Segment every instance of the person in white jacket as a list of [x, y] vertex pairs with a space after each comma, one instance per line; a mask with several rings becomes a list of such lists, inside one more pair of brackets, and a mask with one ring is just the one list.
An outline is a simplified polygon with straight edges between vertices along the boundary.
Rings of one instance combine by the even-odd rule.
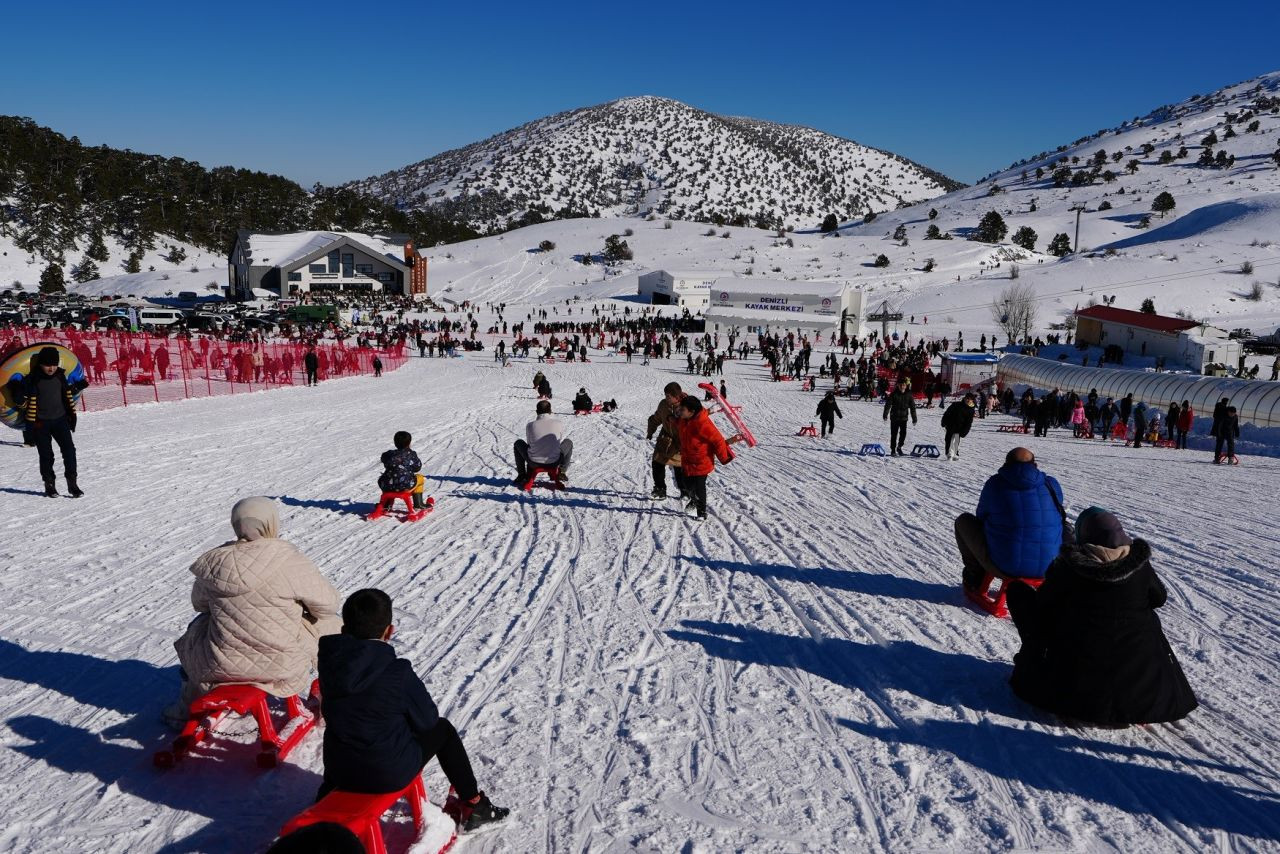
[[189, 569], [196, 578], [191, 597], [197, 616], [175, 643], [184, 678], [181, 702], [186, 705], [221, 684], [252, 684], [279, 698], [307, 692], [316, 663], [319, 637], [340, 632], [339, 594], [308, 558], [290, 543], [277, 538], [279, 523], [275, 503], [264, 496], [239, 500], [232, 509], [231, 520], [237, 539], [204, 553]]
[[527, 481], [528, 473], [534, 466], [547, 465], [558, 465], [560, 482], [566, 482], [573, 449], [573, 442], [565, 437], [565, 424], [552, 414], [550, 401], [542, 400], [536, 404], [536, 419], [526, 424], [526, 438], [514, 442], [514, 450], [516, 470], [515, 484], [522, 485]]

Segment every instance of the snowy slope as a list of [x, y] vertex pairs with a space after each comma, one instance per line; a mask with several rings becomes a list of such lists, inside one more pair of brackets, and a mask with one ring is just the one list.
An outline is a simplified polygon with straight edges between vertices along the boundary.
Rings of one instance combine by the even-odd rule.
[[[879, 407], [849, 402], [832, 441], [794, 437], [817, 400], [789, 383], [769, 383], [759, 362], [728, 363], [727, 386], [762, 442], [711, 478], [711, 520], [698, 527], [672, 503], [650, 503], [645, 421], [666, 381], [686, 379], [673, 362], [644, 367], [593, 353], [593, 364], [550, 367], [559, 412], [578, 385], [621, 404], [618, 413], [569, 420], [578, 449], [569, 492], [523, 496], [509, 486], [511, 445], [533, 410], [532, 362], [503, 371], [483, 354], [460, 360], [414, 360], [392, 375], [251, 395], [130, 408], [85, 416], [77, 433], [86, 498], [73, 506], [38, 497], [34, 453], [11, 442], [0, 447], [12, 477], [0, 494], [7, 535], [0, 546], [0, 794], [0, 849], [19, 851], [260, 851], [287, 818], [312, 800], [322, 767], [314, 735], [277, 771], [255, 771], [249, 744], [233, 745], [161, 775], [148, 762], [168, 737], [156, 719], [177, 688], [172, 642], [190, 618], [188, 563], [227, 537], [229, 505], [248, 493], [276, 496], [286, 534], [345, 592], [375, 584], [396, 596], [397, 651], [413, 659], [445, 713], [462, 730], [484, 788], [515, 810], [509, 822], [464, 843], [463, 851], [688, 851], [1117, 850], [1128, 851], [1275, 850], [1280, 844], [1280, 713], [1275, 677], [1280, 661], [1280, 604], [1272, 498], [1280, 461], [1248, 456], [1240, 468], [1212, 468], [1207, 451], [1134, 450], [1073, 441], [1061, 431], [1035, 446], [1043, 468], [1062, 480], [1071, 513], [1094, 503], [1117, 510], [1132, 533], [1149, 539], [1170, 597], [1160, 619], [1203, 705], [1180, 725], [1120, 731], [1067, 730], [1015, 700], [1005, 682], [1017, 640], [1012, 626], [970, 609], [960, 594], [950, 518], [973, 503], [1013, 441], [979, 421], [959, 463], [857, 458], [850, 449], [885, 438]], [[438, 510], [417, 525], [362, 520], [374, 493], [378, 458], [396, 428], [413, 430]], [[939, 441], [938, 410], [924, 410], [911, 441]], [[428, 786], [437, 799], [445, 782], [433, 763]]]
[[[124, 264], [130, 254], [113, 236], [104, 237], [109, 259], [98, 265], [101, 277], [80, 284], [73, 279], [75, 266], [84, 260], [83, 246], [67, 255], [64, 273], [68, 291], [94, 296], [105, 295], [165, 296], [167, 292], [196, 291], [202, 295], [214, 293], [208, 286], [215, 283], [219, 290], [226, 284], [226, 257], [167, 237], [157, 238], [156, 247], [144, 253], [140, 262], [141, 272], [132, 275], [124, 272]], [[11, 236], [0, 234], [0, 288], [20, 289], [30, 292], [37, 291], [41, 275], [49, 262], [16, 247]], [[182, 261], [174, 263], [167, 259], [175, 245], [186, 254]]]
[[409, 209], [435, 208], [480, 229], [504, 228], [534, 209], [547, 216], [567, 209], [607, 217], [650, 213], [681, 219], [708, 220], [740, 216], [788, 228], [817, 226], [828, 213], [847, 218], [938, 195], [960, 184], [897, 155], [807, 128], [712, 114], [669, 99], [643, 95], [553, 115], [484, 140], [347, 186]]

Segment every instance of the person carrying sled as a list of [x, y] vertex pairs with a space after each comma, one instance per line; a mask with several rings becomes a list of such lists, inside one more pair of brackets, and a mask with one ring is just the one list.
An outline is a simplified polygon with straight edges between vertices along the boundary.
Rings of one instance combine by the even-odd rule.
[[316, 659], [318, 638], [339, 631], [337, 590], [294, 545], [278, 538], [279, 521], [275, 504], [270, 498], [252, 497], [239, 500], [232, 508], [230, 520], [237, 539], [206, 552], [189, 567], [196, 580], [190, 598], [198, 614], [175, 644], [183, 676], [181, 717], [185, 718], [185, 708], [198, 697], [223, 684], [252, 684], [275, 696], [286, 697], [307, 691]]
[[[412, 435], [406, 431], [397, 431], [393, 437], [394, 448], [384, 452], [380, 459], [385, 469], [378, 479], [378, 486], [383, 493], [411, 492], [414, 509], [420, 510], [426, 508], [423, 495], [425, 482], [424, 476], [420, 473], [422, 466], [419, 456], [411, 449]], [[390, 510], [393, 502], [389, 501], [385, 509]]]
[[999, 576], [1041, 578], [1063, 542], [1064, 517], [1062, 490], [1057, 480], [1039, 470], [1033, 453], [1028, 448], [1016, 447], [1009, 452], [1001, 469], [984, 483], [975, 513], [962, 513], [954, 522], [955, 539], [963, 562], [962, 579], [965, 588], [978, 589], [986, 573]]
[[583, 413], [590, 414], [593, 408], [593, 401], [587, 393], [585, 388], [580, 388], [573, 400], [573, 408], [574, 414]]
[[60, 364], [60, 356], [56, 347], [46, 346], [35, 356], [36, 369], [23, 378], [14, 377], [9, 384], [11, 397], [24, 422], [24, 443], [37, 447], [40, 473], [47, 497], [57, 497], [53, 442], [57, 444], [62, 457], [68, 492], [74, 498], [82, 497], [83, 493], [78, 484], [77, 456], [73, 436], [77, 421], [74, 395], [89, 384], [83, 380], [71, 384]]
[[325, 728], [323, 743], [324, 774], [317, 801], [333, 791], [379, 794], [403, 790], [435, 756], [455, 793], [443, 807], [465, 831], [506, 818], [511, 810], [494, 805], [478, 787], [465, 747], [455, 727], [443, 717], [409, 661], [398, 657], [389, 642], [394, 632], [392, 599], [382, 590], [370, 588], [355, 592], [343, 603], [341, 632], [321, 638], [318, 665]]
[[666, 467], [672, 467], [673, 479], [680, 498], [685, 498], [684, 480], [682, 475], [677, 410], [685, 394], [678, 383], [670, 382], [664, 388], [664, 395], [647, 421], [646, 440], [651, 440], [658, 433], [652, 457], [651, 466], [654, 484], [651, 499], [658, 500], [667, 498]]
[[828, 391], [816, 407], [815, 415], [820, 419], [822, 437], [834, 432], [835, 417], [843, 418], [842, 413], [839, 408], [833, 391]]
[[886, 397], [883, 410], [883, 420], [889, 421], [891, 430], [891, 456], [904, 456], [903, 447], [906, 441], [907, 419], [910, 418], [913, 424], [918, 423], [914, 397], [909, 388], [900, 381], [896, 385], [893, 391]]
[[738, 440], [736, 436], [727, 443], [698, 399], [691, 395], [685, 395], [676, 410], [678, 419], [677, 426], [685, 493], [690, 496], [686, 509], [694, 513], [699, 521], [707, 519], [706, 504], [706, 479], [714, 470], [716, 460], [726, 465], [735, 458], [729, 444]]
[[960, 399], [955, 401], [946, 408], [942, 417], [941, 422], [944, 432], [946, 459], [951, 460], [959, 460], [959, 451], [961, 439], [967, 436], [971, 429], [975, 414], [976, 403], [975, 396], [972, 392], [968, 392]]
[[567, 473], [571, 460], [573, 444], [570, 439], [564, 438], [565, 428], [564, 423], [552, 414], [550, 400], [540, 400], [536, 406], [536, 418], [526, 424], [526, 438], [515, 440], [514, 451], [516, 471], [515, 484], [521, 486], [528, 482], [529, 472], [536, 466], [558, 466], [557, 483], [567, 484]]
[[1199, 704], [1162, 630], [1155, 610], [1165, 604], [1168, 593], [1151, 566], [1151, 546], [1144, 540], [1130, 538], [1115, 515], [1098, 507], [1090, 507], [1076, 518], [1074, 543], [1064, 544], [1037, 590], [1023, 583], [1010, 583], [1006, 595], [1011, 617], [1022, 641], [1010, 682], [1015, 693], [1025, 701], [1075, 722], [1106, 726], [1175, 721], [1185, 717]]

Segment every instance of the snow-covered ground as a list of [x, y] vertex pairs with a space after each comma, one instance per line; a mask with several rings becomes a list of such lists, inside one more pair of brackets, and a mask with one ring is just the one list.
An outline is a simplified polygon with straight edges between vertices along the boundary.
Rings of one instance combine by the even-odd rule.
[[[1015, 629], [965, 604], [950, 519], [968, 508], [1015, 440], [978, 421], [960, 463], [856, 457], [854, 448], [887, 437], [878, 406], [849, 402], [832, 440], [795, 437], [818, 400], [790, 383], [769, 383], [760, 362], [727, 363], [727, 387], [761, 442], [711, 478], [711, 519], [699, 526], [673, 502], [651, 503], [644, 423], [668, 380], [687, 381], [676, 360], [644, 367], [608, 357], [548, 369], [561, 414], [577, 387], [619, 402], [618, 412], [568, 420], [577, 449], [570, 491], [524, 495], [509, 485], [511, 447], [533, 410], [532, 361], [501, 370], [484, 353], [458, 360], [413, 360], [395, 374], [250, 395], [87, 414], [77, 434], [85, 498], [75, 503], [39, 497], [35, 453], [6, 437], [0, 556], [0, 849], [19, 851], [250, 851], [264, 848], [287, 818], [312, 801], [322, 768], [316, 732], [276, 771], [257, 771], [248, 743], [210, 751], [162, 774], [149, 756], [172, 736], [158, 720], [178, 685], [172, 643], [190, 618], [188, 564], [229, 535], [228, 508], [243, 495], [266, 494], [279, 501], [285, 533], [345, 592], [376, 584], [396, 597], [397, 651], [413, 660], [445, 713], [462, 731], [484, 788], [514, 811], [508, 822], [462, 842], [462, 851], [1275, 850], [1280, 846], [1280, 607], [1274, 503], [1280, 460], [1246, 456], [1241, 467], [1212, 467], [1209, 452], [1133, 449], [1072, 440], [1065, 430], [1032, 442], [1042, 467], [1062, 480], [1071, 513], [1093, 504], [1115, 509], [1131, 533], [1148, 539], [1171, 597], [1160, 618], [1202, 705], [1184, 723], [1118, 731], [1065, 728], [1014, 698], [1007, 686]], [[421, 523], [366, 522], [381, 453], [396, 429], [412, 430], [438, 509]], [[909, 440], [940, 442], [937, 409], [924, 411]], [[432, 762], [428, 789], [438, 800], [446, 783]]]

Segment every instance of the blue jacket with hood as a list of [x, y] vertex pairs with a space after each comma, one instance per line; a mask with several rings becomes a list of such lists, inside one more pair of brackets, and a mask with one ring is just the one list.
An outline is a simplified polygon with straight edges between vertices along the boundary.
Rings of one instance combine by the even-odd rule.
[[1057, 507], [1062, 501], [1062, 490], [1056, 479], [1041, 472], [1033, 462], [1023, 463], [1007, 463], [994, 475], [988, 479], [981, 492], [976, 515], [983, 523], [989, 553], [994, 564], [1007, 574], [1020, 577], [1043, 578], [1049, 565], [1058, 554], [1063, 541], [1063, 517]]

